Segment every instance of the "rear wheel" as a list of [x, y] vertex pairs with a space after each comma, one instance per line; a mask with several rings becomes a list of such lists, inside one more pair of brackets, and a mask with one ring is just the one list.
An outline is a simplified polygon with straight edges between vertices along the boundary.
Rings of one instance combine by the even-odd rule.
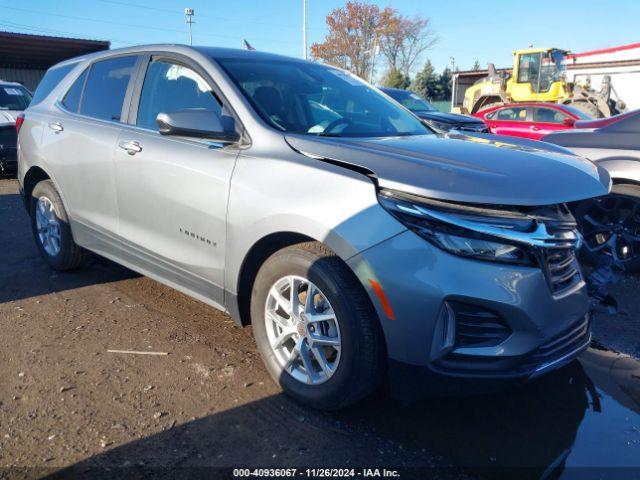
[[36, 244], [45, 261], [53, 268], [61, 271], [74, 269], [83, 265], [89, 259], [89, 254], [75, 243], [73, 239], [67, 213], [57, 190], [51, 180], [45, 180], [38, 183], [33, 190], [30, 202], [31, 225]]
[[363, 288], [350, 270], [336, 255], [320, 243], [310, 242], [286, 248], [274, 254], [262, 265], [255, 280], [251, 302], [251, 319], [255, 338], [265, 364], [270, 374], [282, 387], [286, 393], [305, 404], [319, 409], [332, 410], [342, 408], [357, 401], [371, 393], [379, 383], [384, 369], [384, 350], [375, 312]]
[[582, 252], [587, 261], [596, 265], [604, 259], [611, 259], [628, 271], [640, 272], [640, 187], [635, 185], [620, 184], [613, 186], [611, 193], [606, 196], [580, 202], [573, 211], [584, 239]]

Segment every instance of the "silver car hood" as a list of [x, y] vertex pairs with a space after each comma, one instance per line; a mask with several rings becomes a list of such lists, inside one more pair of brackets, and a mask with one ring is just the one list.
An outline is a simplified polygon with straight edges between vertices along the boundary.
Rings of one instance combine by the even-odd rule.
[[567, 150], [539, 142], [508, 142], [502, 137], [474, 136], [455, 133], [444, 135], [429, 135], [368, 139], [317, 137], [306, 135], [288, 134], [285, 139], [293, 149], [305, 155], [369, 172], [376, 178], [379, 186], [436, 199], [470, 203], [523, 206], [538, 206], [569, 202], [608, 194], [611, 179], [604, 169], [583, 158], [570, 154]]

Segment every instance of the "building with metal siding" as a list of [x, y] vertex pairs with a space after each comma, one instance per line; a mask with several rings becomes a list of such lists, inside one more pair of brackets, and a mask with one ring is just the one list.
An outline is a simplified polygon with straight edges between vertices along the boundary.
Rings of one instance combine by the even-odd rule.
[[0, 79], [23, 83], [29, 90], [34, 91], [47, 69], [53, 65], [63, 60], [93, 52], [109, 49], [110, 42], [102, 41], [35, 35], [9, 32], [0, 32]]

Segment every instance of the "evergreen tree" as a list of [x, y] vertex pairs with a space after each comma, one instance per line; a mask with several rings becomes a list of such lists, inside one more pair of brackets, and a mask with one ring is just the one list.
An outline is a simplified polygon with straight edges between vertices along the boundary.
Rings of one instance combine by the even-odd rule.
[[382, 86], [393, 88], [406, 89], [411, 84], [409, 77], [405, 76], [398, 68], [392, 68], [386, 71], [381, 80]]
[[424, 98], [429, 99], [433, 99], [437, 97], [438, 92], [439, 76], [435, 71], [435, 69], [430, 60], [427, 60], [423, 68], [416, 76], [411, 84], [410, 89]]
[[437, 98], [439, 100], [447, 100], [451, 98], [452, 84], [452, 73], [450, 68], [446, 67], [440, 76], [439, 80], [439, 90]]

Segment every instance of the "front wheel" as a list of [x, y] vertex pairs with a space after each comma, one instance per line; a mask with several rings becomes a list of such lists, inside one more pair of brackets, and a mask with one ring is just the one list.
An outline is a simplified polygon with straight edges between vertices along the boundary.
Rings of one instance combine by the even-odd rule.
[[304, 404], [323, 410], [336, 410], [353, 403], [370, 394], [378, 386], [384, 370], [384, 349], [375, 312], [363, 288], [348, 267], [332, 252], [320, 243], [310, 242], [286, 248], [272, 255], [261, 267], [255, 279], [251, 302], [251, 315], [255, 339], [269, 373], [281, 385], [285, 392]]
[[583, 254], [587, 261], [595, 265], [599, 264], [603, 259], [610, 260], [622, 267], [627, 271], [634, 272], [640, 271], [640, 186], [625, 184], [614, 185], [609, 195], [579, 202], [574, 208], [574, 215], [584, 238], [583, 249]]

